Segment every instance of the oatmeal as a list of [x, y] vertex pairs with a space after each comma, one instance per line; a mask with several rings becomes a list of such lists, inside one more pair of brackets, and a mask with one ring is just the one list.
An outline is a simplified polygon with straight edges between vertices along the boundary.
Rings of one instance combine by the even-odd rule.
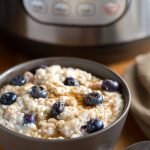
[[0, 123], [7, 128], [16, 132], [24, 135], [38, 138], [49, 139], [60, 139], [73, 138], [83, 136], [100, 130], [108, 126], [114, 122], [121, 114], [123, 110], [124, 106], [124, 101], [119, 91], [120, 86], [118, 82], [112, 80], [106, 79], [104, 80], [100, 78], [94, 76], [90, 73], [79, 69], [69, 68], [62, 67], [58, 65], [55, 65], [37, 69], [34, 74], [29, 71], [25, 72], [22, 76], [20, 75], [12, 79], [8, 84], [3, 86], [0, 90]]

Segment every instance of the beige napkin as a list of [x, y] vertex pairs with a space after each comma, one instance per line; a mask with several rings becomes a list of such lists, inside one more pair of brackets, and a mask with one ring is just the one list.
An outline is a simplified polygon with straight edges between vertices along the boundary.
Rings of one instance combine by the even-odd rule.
[[130, 110], [132, 114], [133, 118], [134, 118], [138, 125], [148, 138], [150, 139], [150, 53], [142, 55], [141, 55], [136, 58], [136, 62], [135, 65], [131, 65], [128, 67], [123, 75], [129, 86], [131, 92], [132, 98]]
[[138, 56], [136, 59], [137, 69], [138, 77], [141, 83], [150, 94], [150, 53], [147, 54]]

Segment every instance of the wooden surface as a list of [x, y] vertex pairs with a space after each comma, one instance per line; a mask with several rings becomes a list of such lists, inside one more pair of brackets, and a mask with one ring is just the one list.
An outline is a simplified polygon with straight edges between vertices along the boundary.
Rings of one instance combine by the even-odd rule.
[[[114, 150], [122, 150], [127, 146], [132, 144], [143, 140], [147, 140], [146, 138], [137, 126], [132, 118], [129, 113], [122, 133], [116, 146]], [[2, 72], [11, 67], [21, 62], [23, 62], [34, 58], [33, 56], [25, 55], [18, 51], [14, 51], [14, 49], [10, 48], [8, 45], [4, 44], [0, 41], [0, 72]], [[134, 63], [134, 58], [128, 60], [116, 63], [115, 63], [108, 65], [111, 68], [120, 74], [122, 74], [124, 70], [129, 64]], [[1, 147], [0, 150], [2, 150]]]

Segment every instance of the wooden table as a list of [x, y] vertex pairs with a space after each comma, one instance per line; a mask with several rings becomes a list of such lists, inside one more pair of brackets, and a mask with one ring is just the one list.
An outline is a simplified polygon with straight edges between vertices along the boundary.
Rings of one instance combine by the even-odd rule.
[[[122, 133], [116, 146], [114, 150], [122, 150], [127, 146], [132, 144], [143, 140], [147, 140], [147, 139], [143, 134], [140, 129], [139, 129], [130, 115], [131, 114], [129, 114]], [[0, 41], [0, 72], [2, 72], [7, 69], [21, 62], [27, 61], [27, 60], [31, 59], [31, 57], [26, 55], [24, 55], [20, 52], [17, 52], [13, 50], [8, 45], [4, 44]], [[120, 74], [122, 74], [124, 70], [129, 64], [134, 63], [134, 58], [131, 59], [117, 63], [112, 64], [108, 65], [111, 68]], [[0, 150], [2, 150], [1, 147]]]

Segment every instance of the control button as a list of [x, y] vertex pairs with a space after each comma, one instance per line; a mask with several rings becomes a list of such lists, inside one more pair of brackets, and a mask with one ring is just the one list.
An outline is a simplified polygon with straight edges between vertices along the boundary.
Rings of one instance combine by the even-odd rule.
[[54, 14], [59, 15], [68, 15], [70, 11], [69, 4], [65, 2], [58, 2], [53, 5], [53, 10]]
[[30, 2], [30, 6], [33, 11], [37, 13], [42, 13], [46, 12], [46, 5], [44, 1], [42, 0], [31, 0]]
[[78, 13], [81, 15], [86, 16], [90, 16], [94, 14], [95, 10], [95, 8], [93, 4], [83, 3], [81, 4], [79, 4], [78, 7]]
[[118, 3], [109, 2], [109, 3], [104, 4], [101, 6], [103, 13], [105, 13], [107, 15], [116, 15], [120, 10], [120, 4]]

